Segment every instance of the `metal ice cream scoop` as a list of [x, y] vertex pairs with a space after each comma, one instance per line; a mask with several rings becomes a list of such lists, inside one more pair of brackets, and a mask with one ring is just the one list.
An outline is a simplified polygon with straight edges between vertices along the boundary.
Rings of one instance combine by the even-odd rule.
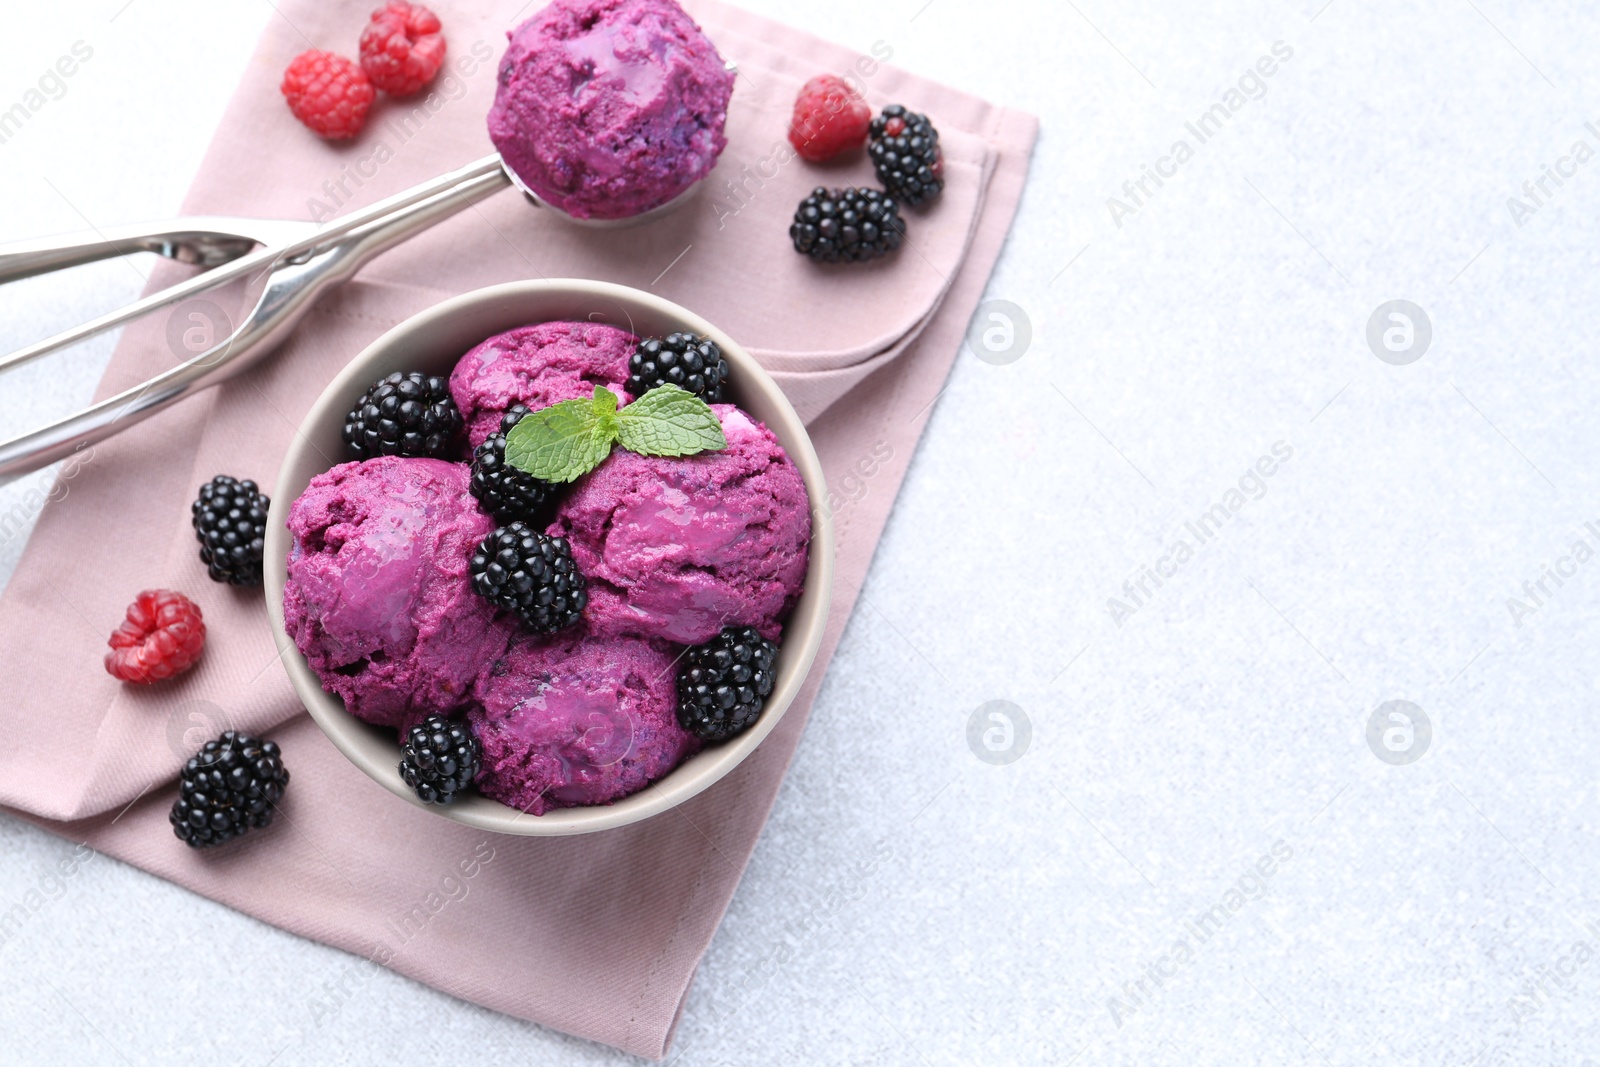
[[[253, 309], [230, 335], [197, 355], [141, 384], [46, 426], [0, 443], [0, 479], [8, 479], [58, 461], [250, 366], [282, 342], [323, 291], [350, 278], [371, 258], [512, 184], [539, 200], [495, 154], [337, 219], [322, 223], [215, 217], [180, 218], [163, 223], [122, 227], [0, 246], [0, 284], [132, 252], [154, 252], [177, 261], [209, 268], [203, 273], [0, 358], [1, 373], [188, 298], [241, 279], [265, 283]], [[641, 215], [619, 220], [572, 220], [592, 226], [625, 226], [644, 222], [674, 209], [692, 194], [693, 186], [671, 201]]]

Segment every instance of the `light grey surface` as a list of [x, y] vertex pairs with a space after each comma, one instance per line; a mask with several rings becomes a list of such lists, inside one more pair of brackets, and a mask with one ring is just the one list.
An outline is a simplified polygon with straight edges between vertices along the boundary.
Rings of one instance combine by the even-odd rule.
[[[908, 67], [1042, 115], [1044, 132], [1017, 228], [990, 289], [1031, 316], [1033, 347], [1004, 367], [964, 354], [938, 407], [772, 819], [690, 997], [675, 1051], [686, 1066], [762, 1062], [1110, 1064], [1580, 1064], [1600, 1050], [1598, 924], [1595, 657], [1600, 562], [1588, 561], [1518, 624], [1506, 604], [1600, 520], [1592, 434], [1600, 159], [1586, 163], [1518, 227], [1505, 202], [1581, 139], [1599, 151], [1595, 20], [1584, 6], [1474, 1], [998, 4], [752, 1], [752, 6], [862, 48], [886, 39]], [[344, 983], [353, 958], [291, 937], [110, 860], [93, 860], [57, 892], [40, 880], [72, 846], [12, 821], [0, 822], [0, 903], [40, 888], [55, 894], [0, 951], [0, 1022], [10, 1062], [167, 1062], [182, 1054], [247, 1064], [501, 1059], [600, 1065], [627, 1057], [457, 1003], [388, 973]], [[173, 211], [268, 7], [167, 0], [99, 1], [10, 12], [0, 47], [0, 107], [80, 37], [96, 57], [0, 154], [5, 229], [23, 235]], [[1105, 607], [1280, 440], [1294, 455], [1119, 628]], [[130, 296], [140, 279], [121, 262], [66, 282], [0, 294], [0, 345]], [[0, 389], [4, 422], [85, 398], [103, 349]], [[1394, 298], [1421, 304], [1434, 327], [1430, 350], [1407, 367], [1378, 360], [1365, 343], [1368, 316]], [[1423, 707], [1434, 734], [1421, 760], [1394, 766], [1368, 749], [1368, 718], [1393, 698]], [[1006, 766], [979, 760], [966, 739], [974, 708], [1012, 700], [1032, 722], [1028, 751]], [[1183, 130], [1280, 39], [1295, 53], [1207, 145]], [[1187, 135], [1196, 154], [1118, 229], [1105, 201]], [[1258, 895], [1228, 897], [1276, 842], [1287, 852]], [[1230, 918], [1203, 944], [1184, 924], [1218, 904]], [[311, 997], [339, 1008], [318, 1025]], [[1139, 1008], [1117, 1024], [1109, 999]]]

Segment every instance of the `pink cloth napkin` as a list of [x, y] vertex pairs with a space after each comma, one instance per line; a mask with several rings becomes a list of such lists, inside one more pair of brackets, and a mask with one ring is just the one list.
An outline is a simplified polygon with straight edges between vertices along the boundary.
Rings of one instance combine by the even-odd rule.
[[[0, 749], [0, 804], [39, 824], [284, 928], [352, 952], [476, 1003], [652, 1058], [665, 1055], [691, 978], [735, 889], [793, 752], [933, 400], [939, 393], [1015, 212], [1037, 122], [714, 0], [685, 3], [740, 71], [729, 124], [730, 147], [695, 199], [669, 217], [618, 232], [577, 228], [507, 191], [391, 251], [323, 300], [267, 363], [115, 438], [67, 469], [0, 604], [0, 643], [10, 696], [0, 707], [10, 743]], [[346, 762], [303, 713], [277, 660], [260, 593], [211, 584], [198, 561], [188, 511], [197, 486], [218, 472], [256, 479], [270, 494], [284, 450], [315, 396], [349, 358], [391, 325], [457, 292], [529, 276], [602, 278], [649, 289], [695, 310], [742, 340], [778, 378], [803, 413], [829, 476], [838, 542], [837, 584], [824, 648], [803, 692], [780, 726], [734, 774], [679, 809], [623, 829], [573, 839], [488, 836], [400, 803]], [[525, 0], [435, 0], [451, 45], [449, 74], [422, 100], [379, 102], [364, 135], [344, 147], [322, 144], [292, 121], [276, 90], [282, 68], [307, 46], [351, 52], [370, 1], [287, 0], [269, 25], [186, 200], [185, 212], [325, 219], [490, 153], [484, 122], [507, 29], [527, 13]], [[819, 169], [786, 153], [787, 113], [802, 81], [823, 71], [855, 74], [875, 108], [896, 100], [930, 113], [944, 138], [948, 190], [934, 209], [910, 212], [909, 248], [866, 267], [818, 268], [787, 247], [792, 209], [814, 185], [873, 181], [866, 159]], [[229, 725], [277, 739], [294, 776], [275, 827], [211, 854], [192, 852], [172, 836], [166, 818], [182, 758]], [[136, 591], [177, 587], [202, 605], [211, 635], [201, 665], [174, 684], [122, 687], [101, 669], [106, 639]], [[98, 390], [105, 397], [172, 365], [185, 329], [205, 330], [225, 298], [127, 329]], [[163, 267], [153, 284], [168, 284], [182, 268]]]

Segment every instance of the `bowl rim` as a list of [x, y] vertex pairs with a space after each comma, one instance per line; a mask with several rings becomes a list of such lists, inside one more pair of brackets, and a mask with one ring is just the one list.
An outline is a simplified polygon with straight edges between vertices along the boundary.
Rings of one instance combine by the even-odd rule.
[[[663, 297], [613, 282], [559, 278], [516, 281], [479, 288], [451, 297], [397, 323], [363, 348], [327, 385], [302, 420], [280, 466], [269, 509], [264, 571], [267, 608], [275, 642], [294, 691], [322, 732], [353, 765], [397, 797], [441, 817], [482, 830], [522, 836], [565, 836], [613, 829], [653, 817], [694, 797], [730, 773], [774, 730], [810, 675], [829, 620], [835, 551], [833, 525], [821, 463], [803, 423], [776, 382], [737, 341], [700, 316]], [[733, 740], [701, 751], [643, 789], [610, 804], [554, 809], [538, 817], [480, 795], [446, 806], [423, 804], [398, 775], [398, 739], [389, 755], [380, 760], [366, 740], [376, 728], [353, 717], [338, 697], [327, 692], [285, 630], [283, 606], [289, 544], [286, 518], [291, 502], [287, 488], [309, 466], [307, 480], [330, 468], [322, 455], [311, 457], [313, 436], [332, 419], [342, 422], [349, 400], [372, 382], [371, 364], [443, 321], [499, 304], [564, 297], [579, 301], [609, 301], [629, 315], [638, 308], [719, 343], [742, 392], [757, 391], [773, 416], [761, 419], [777, 437], [802, 476], [809, 497], [812, 531], [805, 588], [785, 627], [774, 690], [756, 724]], [[556, 317], [534, 315], [524, 322], [564, 321]], [[481, 340], [517, 326], [485, 330]]]

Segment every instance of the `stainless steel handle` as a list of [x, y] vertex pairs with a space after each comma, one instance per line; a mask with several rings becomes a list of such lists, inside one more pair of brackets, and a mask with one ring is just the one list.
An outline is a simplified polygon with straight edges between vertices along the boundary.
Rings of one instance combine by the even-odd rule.
[[0, 284], [120, 255], [149, 251], [180, 262], [210, 268], [239, 258], [260, 245], [288, 243], [308, 236], [321, 229], [316, 223], [217, 217], [187, 217], [161, 223], [120, 226], [0, 246]]
[[498, 175], [502, 186], [508, 181], [497, 154], [322, 225], [309, 235], [279, 246], [260, 248], [211, 271], [146, 296], [123, 307], [0, 358], [0, 371], [34, 360], [196, 294], [245, 277], [259, 277], [281, 263], [303, 262], [356, 230], [391, 217], [395, 213], [476, 178]]
[[[212, 348], [138, 386], [52, 424], [0, 444], [0, 479], [15, 477], [67, 457], [167, 407], [191, 393], [238, 373], [280, 344], [324, 289], [350, 278], [368, 260], [400, 242], [506, 187], [510, 182], [495, 156], [322, 227], [315, 236], [247, 255], [222, 268], [129, 305], [139, 311], [115, 319], [120, 322], [254, 271], [269, 270], [265, 287], [252, 312], [231, 335]], [[39, 355], [26, 349], [0, 360], [0, 368]]]

